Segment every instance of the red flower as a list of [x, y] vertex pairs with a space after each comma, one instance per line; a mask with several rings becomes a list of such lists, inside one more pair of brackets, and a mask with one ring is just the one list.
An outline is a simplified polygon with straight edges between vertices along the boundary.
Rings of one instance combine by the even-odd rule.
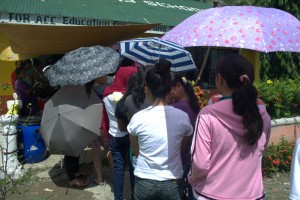
[[280, 164], [280, 160], [273, 160], [273, 162], [272, 163], [277, 166], [281, 165]]
[[194, 93], [198, 101], [199, 106], [201, 109], [204, 105], [203, 103], [204, 93], [201, 89], [200, 86], [194, 86]]

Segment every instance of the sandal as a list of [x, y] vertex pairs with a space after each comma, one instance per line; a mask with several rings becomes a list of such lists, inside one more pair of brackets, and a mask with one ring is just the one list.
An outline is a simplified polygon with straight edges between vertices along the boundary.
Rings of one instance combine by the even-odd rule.
[[69, 185], [75, 187], [83, 187], [88, 185], [87, 181], [83, 179], [76, 178], [74, 179], [70, 181], [69, 180]]
[[96, 177], [93, 177], [91, 180], [91, 182], [97, 185], [102, 186], [106, 185], [106, 180], [104, 180], [104, 181], [99, 183]]

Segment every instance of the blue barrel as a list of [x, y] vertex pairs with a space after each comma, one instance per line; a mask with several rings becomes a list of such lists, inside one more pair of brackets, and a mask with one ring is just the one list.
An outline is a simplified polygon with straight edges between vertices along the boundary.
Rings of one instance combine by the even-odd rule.
[[47, 149], [44, 141], [39, 131], [41, 119], [40, 117], [29, 117], [25, 118], [20, 118], [18, 122], [19, 135], [18, 136], [18, 141], [19, 157], [22, 162], [29, 163], [34, 163], [39, 162], [45, 159], [47, 154]]

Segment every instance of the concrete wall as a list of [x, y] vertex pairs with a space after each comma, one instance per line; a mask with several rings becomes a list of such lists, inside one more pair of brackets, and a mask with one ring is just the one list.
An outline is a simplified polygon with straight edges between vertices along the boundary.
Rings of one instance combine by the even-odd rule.
[[[15, 68], [15, 62], [1, 61], [0, 62], [0, 84], [12, 83], [11, 82], [11, 74], [12, 72]], [[13, 92], [13, 88], [11, 84], [5, 91], [3, 88], [0, 88], [0, 114], [4, 114], [7, 112], [7, 108], [6, 104], [7, 100], [10, 100], [14, 98], [12, 96]]]
[[240, 54], [246, 57], [251, 64], [253, 65], [254, 69], [255, 76], [254, 81], [257, 82], [261, 79], [259, 78], [260, 70], [260, 52], [246, 49], [240, 49]]
[[[11, 73], [14, 71], [15, 67], [15, 62], [3, 61], [0, 60], [0, 83], [11, 83]], [[12, 95], [13, 91], [13, 87], [11, 85], [5, 90], [4, 91], [1, 87], [0, 90], [0, 95]]]
[[280, 119], [272, 120], [272, 125], [271, 134], [269, 142], [269, 145], [273, 143], [274, 144], [280, 143], [279, 142], [281, 137], [283, 136], [289, 141], [296, 141], [299, 136], [300, 138], [300, 117], [295, 117], [293, 118], [284, 118]]
[[7, 101], [9, 100], [13, 100], [13, 96], [11, 95], [1, 95], [0, 93], [0, 114], [3, 115], [1, 114], [6, 114], [8, 110], [7, 107]]

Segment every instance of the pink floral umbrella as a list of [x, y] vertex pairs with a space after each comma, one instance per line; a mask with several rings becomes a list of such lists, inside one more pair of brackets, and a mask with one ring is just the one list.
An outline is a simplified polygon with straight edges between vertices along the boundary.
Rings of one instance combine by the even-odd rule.
[[228, 47], [250, 49], [265, 52], [281, 51], [300, 52], [300, 21], [295, 17], [284, 11], [272, 8], [267, 8], [248, 6], [225, 6], [227, 7], [222, 7], [207, 9], [199, 12], [186, 19], [163, 36], [161, 39], [174, 42], [185, 47], [198, 46]]

